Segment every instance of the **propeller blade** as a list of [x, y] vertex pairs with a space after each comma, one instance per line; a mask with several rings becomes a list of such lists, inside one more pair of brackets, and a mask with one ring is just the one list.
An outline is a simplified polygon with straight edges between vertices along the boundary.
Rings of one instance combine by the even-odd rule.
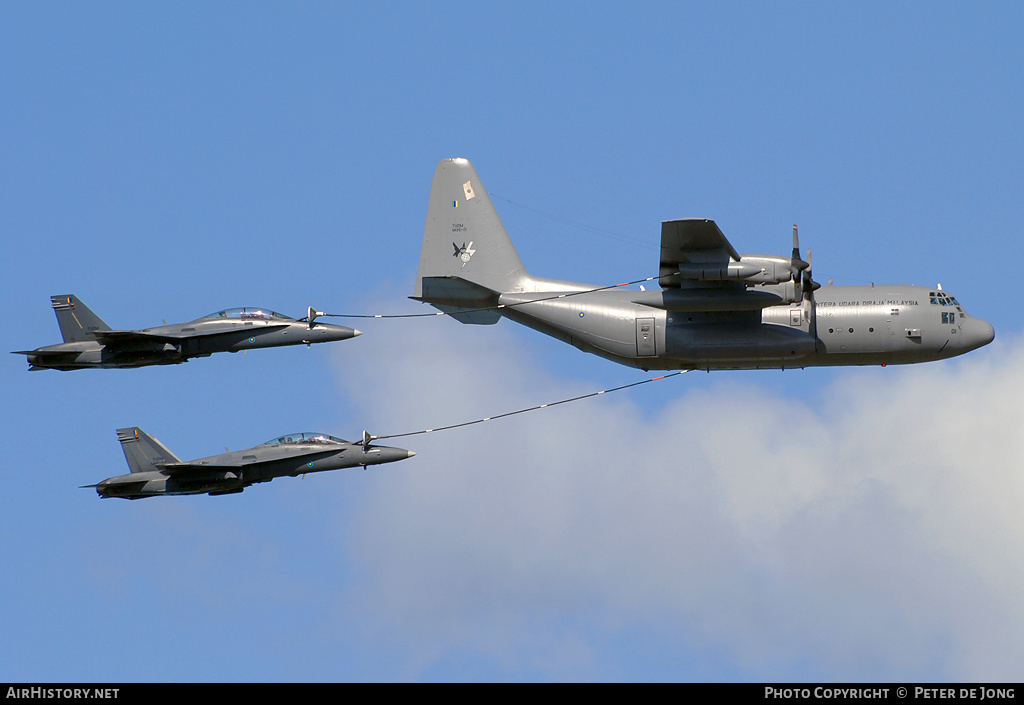
[[810, 268], [808, 262], [803, 261], [800, 254], [797, 224], [793, 228], [793, 247], [791, 257], [791, 268], [792, 280], [799, 284], [802, 278], [800, 273], [804, 270]]
[[813, 281], [812, 274], [812, 252], [809, 248], [806, 274], [804, 275], [802, 284], [803, 298], [802, 303], [803, 315], [808, 324], [808, 333], [815, 339], [817, 347], [816, 314], [816, 305], [814, 299], [814, 291], [821, 287], [819, 283]]
[[821, 285], [813, 280], [811, 263], [812, 257], [812, 251], [808, 249], [808, 259], [806, 273], [803, 277], [802, 290], [805, 296], [814, 294], [812, 293], [821, 287]]

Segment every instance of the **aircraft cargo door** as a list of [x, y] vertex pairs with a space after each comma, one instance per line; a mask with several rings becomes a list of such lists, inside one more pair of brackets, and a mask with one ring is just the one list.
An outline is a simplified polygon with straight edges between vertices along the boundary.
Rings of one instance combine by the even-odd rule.
[[651, 318], [636, 318], [636, 325], [637, 353], [638, 357], [652, 357], [657, 355], [655, 335], [655, 320], [652, 316]]

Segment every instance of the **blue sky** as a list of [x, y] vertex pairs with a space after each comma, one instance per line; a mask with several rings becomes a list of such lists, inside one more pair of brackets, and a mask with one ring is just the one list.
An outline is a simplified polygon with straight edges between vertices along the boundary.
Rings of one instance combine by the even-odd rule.
[[477, 418], [639, 380], [643, 376], [508, 323], [464, 327], [449, 319], [360, 322], [365, 336], [339, 344], [219, 356], [159, 369], [27, 373], [24, 358], [10, 355], [1, 367], [4, 481], [0, 513], [0, 681], [557, 680], [1022, 680], [1022, 500], [1024, 356], [1014, 263], [1021, 260], [1024, 53], [1018, 37], [1024, 14], [1018, 3], [664, 3], [514, 4], [448, 2], [374, 4], [7, 4], [0, 8], [0, 291], [11, 319], [4, 350], [22, 350], [60, 341], [48, 296], [73, 292], [116, 329], [188, 320], [222, 308], [255, 304], [300, 316], [309, 305], [332, 312], [415, 313], [412, 292], [432, 170], [443, 157], [471, 158], [531, 274], [604, 285], [656, 274], [661, 219], [713, 217], [739, 251], [787, 254], [794, 222], [821, 282], [941, 284], [998, 332], [993, 345], [954, 361], [911, 367], [687, 375], [610, 397], [405, 442], [418, 456], [383, 468], [279, 480], [233, 496], [104, 502], [79, 487], [125, 471], [114, 429], [138, 424], [186, 459], [254, 445], [289, 431], [398, 433]]

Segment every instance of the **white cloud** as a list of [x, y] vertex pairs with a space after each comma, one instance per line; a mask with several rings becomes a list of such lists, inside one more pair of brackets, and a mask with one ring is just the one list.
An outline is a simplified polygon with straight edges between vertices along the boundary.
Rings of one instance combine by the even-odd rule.
[[[414, 655], [414, 671], [457, 653], [474, 653], [556, 678], [608, 678], [600, 664], [615, 661], [613, 638], [639, 632], [680, 649], [710, 648], [729, 655], [728, 668], [766, 679], [800, 673], [812, 678], [1018, 680], [1024, 675], [1024, 605], [1022, 461], [1024, 457], [1024, 345], [1017, 341], [949, 363], [880, 371], [848, 370], [822, 394], [825, 405], [785, 397], [725, 373], [709, 387], [689, 392], [686, 377], [672, 381], [680, 396], [657, 411], [641, 410], [646, 388], [457, 430], [391, 441], [419, 452], [397, 475], [381, 478], [348, 528], [359, 575], [346, 603]], [[462, 421], [593, 391], [593, 384], [551, 376], [506, 324], [488, 329], [435, 320], [405, 327], [380, 325], [365, 337], [374, 349], [339, 372], [377, 432], [408, 431]], [[608, 363], [611, 384], [630, 378], [629, 371]], [[583, 354], [565, 347], [568, 361]]]

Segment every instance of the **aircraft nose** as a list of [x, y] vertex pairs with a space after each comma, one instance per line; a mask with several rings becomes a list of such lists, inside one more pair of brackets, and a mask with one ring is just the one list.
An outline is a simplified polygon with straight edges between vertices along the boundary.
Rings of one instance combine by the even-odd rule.
[[415, 456], [415, 452], [400, 448], [381, 446], [374, 449], [380, 452], [377, 455], [377, 462], [382, 463], [388, 463], [403, 460]]
[[984, 320], [973, 318], [968, 318], [964, 323], [965, 342], [970, 350], [978, 348], [991, 343], [994, 339], [994, 329], [992, 325]]
[[[343, 326], [328, 325], [322, 328], [327, 339], [332, 341], [339, 340], [345, 340], [363, 335], [361, 331]], [[319, 326], [324, 324], [317, 324]]]

